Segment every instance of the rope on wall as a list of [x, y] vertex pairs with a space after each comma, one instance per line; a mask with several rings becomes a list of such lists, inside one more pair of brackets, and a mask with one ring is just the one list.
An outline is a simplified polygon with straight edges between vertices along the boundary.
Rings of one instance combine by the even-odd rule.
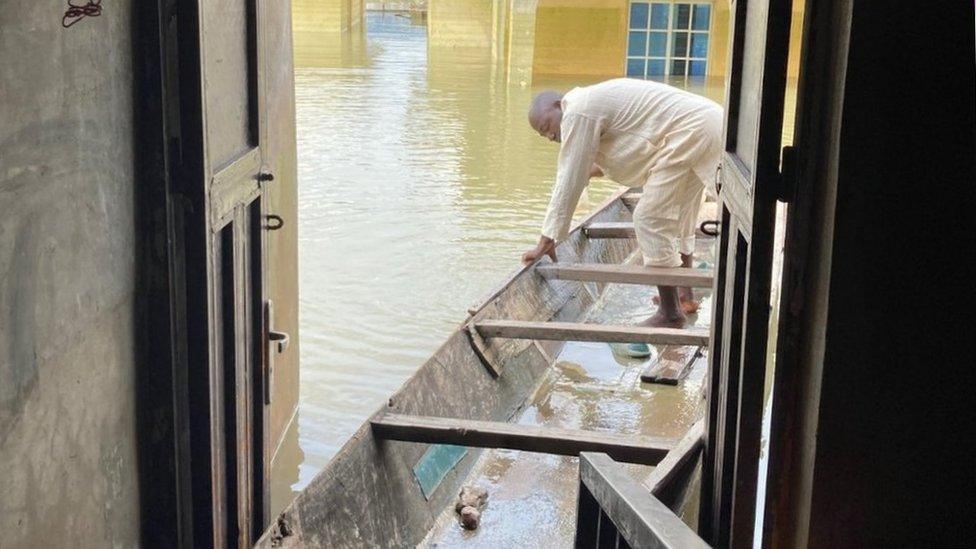
[[62, 19], [62, 26], [66, 28], [70, 27], [79, 21], [89, 16], [94, 17], [101, 15], [101, 0], [88, 0], [86, 4], [82, 4], [77, 0], [68, 0], [68, 9], [66, 10]]

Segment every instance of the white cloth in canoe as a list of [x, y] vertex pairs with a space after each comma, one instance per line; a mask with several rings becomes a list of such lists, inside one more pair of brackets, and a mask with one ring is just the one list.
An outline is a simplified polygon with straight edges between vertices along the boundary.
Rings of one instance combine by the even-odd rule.
[[694, 230], [705, 184], [713, 194], [715, 173], [721, 157], [723, 112], [718, 104], [704, 97], [657, 82], [621, 78], [571, 90], [562, 99], [561, 143], [555, 184], [542, 230], [543, 235], [558, 241], [567, 237], [574, 210], [587, 183], [591, 164], [597, 164], [609, 178], [628, 187], [643, 187], [643, 194], [634, 212], [634, 224], [645, 265], [667, 267], [680, 266], [679, 253], [692, 253], [694, 249]]

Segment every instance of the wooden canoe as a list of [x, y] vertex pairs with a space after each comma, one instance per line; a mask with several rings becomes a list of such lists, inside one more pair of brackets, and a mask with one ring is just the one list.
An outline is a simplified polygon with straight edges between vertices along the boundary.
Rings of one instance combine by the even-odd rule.
[[630, 222], [634, 194], [626, 189], [616, 193], [576, 226], [557, 249], [559, 263], [552, 265], [547, 259], [519, 269], [475, 308], [441, 347], [354, 434], [331, 461], [275, 520], [256, 545], [263, 547], [406, 547], [419, 544], [445, 509], [452, 506], [459, 490], [484, 448], [503, 448], [577, 456], [582, 452], [602, 452], [619, 461], [654, 465], [661, 461], [679, 441], [517, 425], [510, 423], [567, 341], [641, 341], [687, 345], [707, 345], [707, 333], [693, 330], [667, 330], [588, 324], [578, 322], [611, 283], [647, 284], [682, 280], [699, 287], [707, 285], [709, 273], [662, 270], [656, 273], [622, 265], [636, 249], [636, 241], [628, 233], [612, 238], [589, 238], [584, 229], [589, 226], [622, 226]]

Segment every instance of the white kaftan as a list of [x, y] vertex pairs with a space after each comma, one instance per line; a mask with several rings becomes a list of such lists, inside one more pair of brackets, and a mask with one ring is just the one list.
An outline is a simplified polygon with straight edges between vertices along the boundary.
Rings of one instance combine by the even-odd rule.
[[722, 149], [722, 108], [712, 100], [661, 83], [631, 79], [614, 79], [595, 85], [572, 90], [562, 98], [561, 144], [556, 181], [542, 230], [543, 235], [558, 241], [567, 236], [574, 210], [587, 183], [591, 164], [597, 164], [610, 179], [630, 187], [645, 187], [634, 213], [634, 226], [646, 266], [680, 266], [679, 253], [691, 254], [694, 249], [694, 229], [705, 183], [713, 193], [713, 184]]

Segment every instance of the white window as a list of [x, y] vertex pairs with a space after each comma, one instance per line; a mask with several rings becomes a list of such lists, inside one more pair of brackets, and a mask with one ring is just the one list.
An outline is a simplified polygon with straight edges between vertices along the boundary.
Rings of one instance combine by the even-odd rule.
[[702, 76], [706, 75], [710, 24], [711, 3], [649, 2], [632, 1], [630, 7], [626, 76], [640, 78], [674, 76]]

